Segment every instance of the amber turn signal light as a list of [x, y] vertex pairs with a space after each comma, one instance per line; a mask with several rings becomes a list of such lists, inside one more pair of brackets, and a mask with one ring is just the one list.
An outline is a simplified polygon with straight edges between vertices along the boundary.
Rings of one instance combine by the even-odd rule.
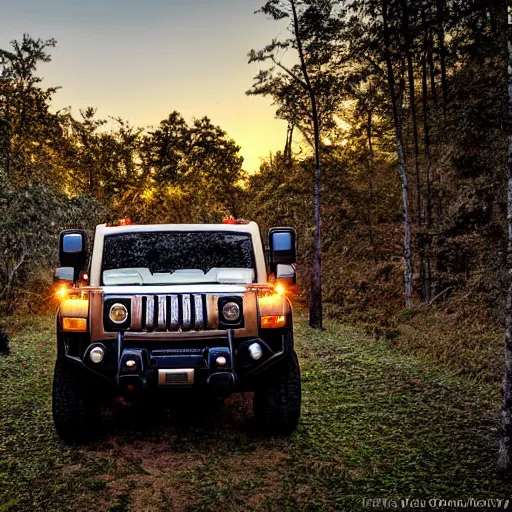
[[275, 328], [284, 327], [286, 324], [286, 316], [282, 315], [278, 316], [273, 315], [271, 316], [265, 316], [261, 317], [261, 327], [264, 328]]
[[55, 294], [59, 299], [63, 299], [67, 297], [68, 293], [68, 287], [67, 287], [63, 285], [64, 286], [62, 286], [56, 290]]
[[83, 318], [63, 318], [62, 327], [63, 331], [76, 332], [87, 332], [87, 319]]

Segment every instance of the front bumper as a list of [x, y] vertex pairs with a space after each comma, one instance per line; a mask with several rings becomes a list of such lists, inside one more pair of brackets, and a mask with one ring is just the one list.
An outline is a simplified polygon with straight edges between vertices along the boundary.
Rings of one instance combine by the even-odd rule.
[[[153, 343], [143, 342], [126, 338], [123, 332], [119, 332], [115, 340], [109, 339], [83, 344], [81, 349], [76, 350], [76, 339], [64, 339], [66, 357], [104, 380], [108, 381], [122, 392], [130, 392], [139, 390], [165, 388], [201, 388], [223, 398], [236, 390], [254, 390], [258, 382], [284, 355], [289, 337], [285, 329], [274, 333], [271, 339], [264, 340], [260, 337], [235, 338], [233, 330], [228, 329], [224, 336], [205, 341], [200, 339], [196, 343], [187, 341], [186, 345], [177, 345], [175, 341]], [[90, 353], [96, 347], [101, 347], [105, 354], [101, 363], [95, 363], [91, 360]], [[261, 350], [261, 356], [255, 359], [248, 348], [257, 343]]]

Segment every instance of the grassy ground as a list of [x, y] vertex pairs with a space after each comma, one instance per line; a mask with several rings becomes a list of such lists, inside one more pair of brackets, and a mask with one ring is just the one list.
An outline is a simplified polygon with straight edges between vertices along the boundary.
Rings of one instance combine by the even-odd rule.
[[362, 498], [505, 498], [511, 495], [510, 487], [495, 477], [499, 391], [498, 385], [447, 373], [389, 346], [386, 341], [376, 341], [353, 328], [329, 321], [325, 332], [310, 331], [304, 318], [297, 318], [296, 339], [303, 375], [303, 408], [300, 426], [290, 439], [261, 437], [253, 426], [250, 394], [235, 397], [205, 417], [193, 411], [189, 403], [176, 403], [171, 415], [163, 413], [147, 424], [141, 424], [135, 412], [126, 411], [110, 419], [111, 430], [100, 440], [87, 447], [69, 448], [60, 443], [54, 432], [51, 417], [51, 383], [54, 355], [53, 318], [41, 317], [30, 322], [12, 321], [11, 356], [0, 356], [0, 511], [74, 510], [132, 511], [283, 510], [363, 510]]

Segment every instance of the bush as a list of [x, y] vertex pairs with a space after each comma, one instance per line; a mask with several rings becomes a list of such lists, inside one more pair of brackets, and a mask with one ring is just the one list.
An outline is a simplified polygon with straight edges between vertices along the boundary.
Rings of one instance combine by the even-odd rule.
[[106, 209], [94, 199], [83, 196], [70, 198], [56, 189], [46, 184], [32, 183], [22, 187], [16, 187], [0, 170], [0, 255], [0, 307], [11, 311], [29, 297], [37, 296], [39, 304], [41, 298], [46, 299], [51, 281], [51, 273], [48, 269], [57, 265], [58, 235], [61, 230], [69, 227], [90, 228], [106, 217]]

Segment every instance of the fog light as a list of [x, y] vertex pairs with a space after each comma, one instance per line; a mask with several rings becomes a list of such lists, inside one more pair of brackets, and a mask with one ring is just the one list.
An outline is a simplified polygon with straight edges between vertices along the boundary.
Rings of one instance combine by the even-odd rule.
[[227, 363], [227, 359], [223, 356], [219, 356], [216, 358], [216, 362], [217, 366], [222, 367], [226, 365]]
[[254, 343], [250, 345], [248, 349], [251, 357], [255, 360], [259, 360], [262, 357], [263, 353], [262, 348], [259, 343]]
[[90, 350], [89, 355], [89, 356], [92, 362], [96, 363], [100, 363], [104, 359], [105, 351], [102, 347], [98, 346], [95, 347]]

